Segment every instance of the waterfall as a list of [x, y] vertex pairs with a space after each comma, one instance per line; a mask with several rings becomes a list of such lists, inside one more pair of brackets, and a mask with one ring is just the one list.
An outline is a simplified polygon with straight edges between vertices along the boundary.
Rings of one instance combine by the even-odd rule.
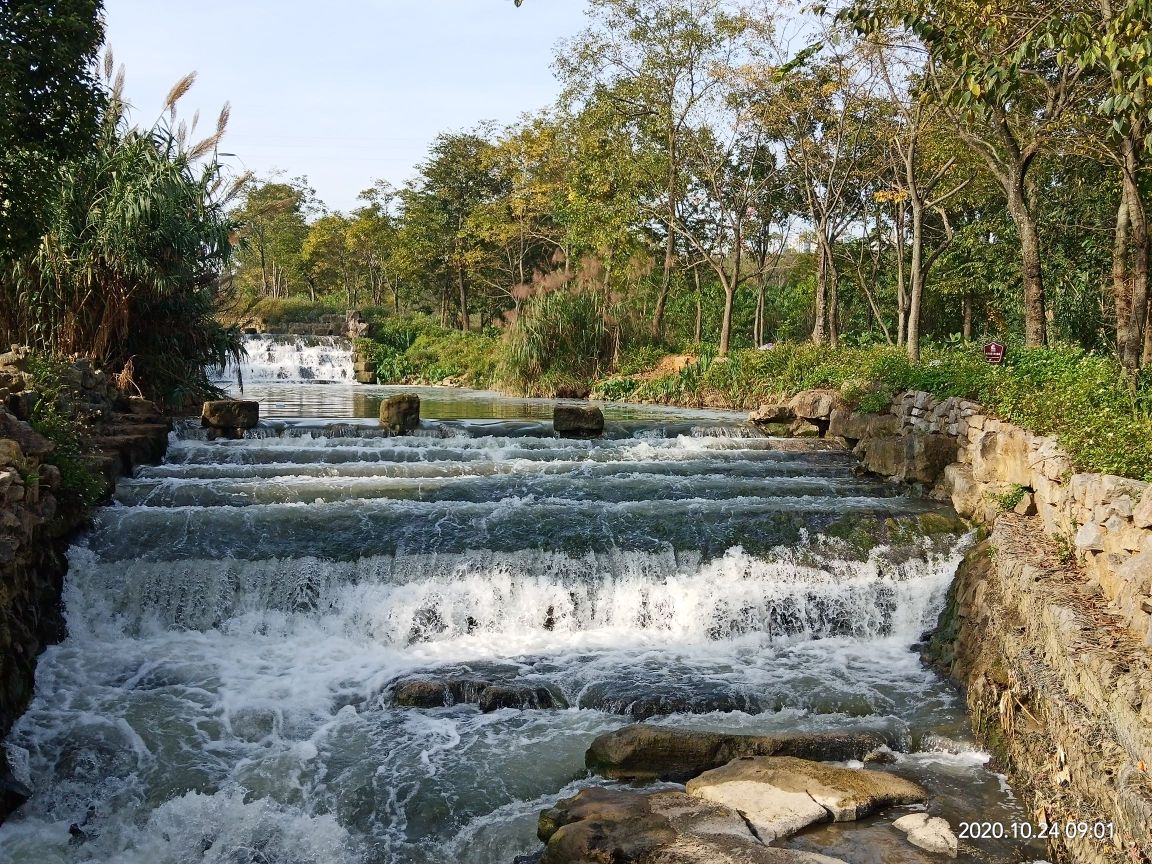
[[266, 334], [244, 336], [245, 356], [238, 365], [231, 363], [222, 371], [218, 370], [218, 382], [234, 384], [239, 380], [243, 383], [355, 383], [353, 371], [352, 341], [343, 337]]
[[[372, 424], [291, 419], [243, 441], [208, 441], [181, 427], [164, 463], [120, 481], [113, 504], [96, 512], [90, 532], [71, 549], [64, 591], [69, 637], [40, 658], [35, 700], [7, 743], [37, 793], [0, 834], [0, 858], [22, 864], [87, 861], [174, 864], [260, 860], [282, 864], [430, 864], [448, 861], [502, 864], [535, 847], [535, 814], [585, 783], [582, 756], [592, 737], [636, 719], [759, 733], [790, 729], [872, 728], [908, 750], [930, 731], [953, 735], [964, 719], [963, 703], [910, 649], [937, 617], [966, 541], [943, 506], [857, 474], [853, 455], [826, 442], [784, 442], [670, 411], [613, 425], [615, 437], [589, 441], [556, 438], [537, 415], [510, 421], [511, 401], [501, 423], [445, 423], [434, 436], [382, 437]], [[345, 340], [253, 336], [245, 381], [349, 380], [350, 356]], [[398, 705], [395, 688], [410, 677], [475, 680], [548, 690], [567, 708], [482, 711], [475, 704], [416, 710]], [[999, 791], [998, 781], [971, 760], [964, 776]]]

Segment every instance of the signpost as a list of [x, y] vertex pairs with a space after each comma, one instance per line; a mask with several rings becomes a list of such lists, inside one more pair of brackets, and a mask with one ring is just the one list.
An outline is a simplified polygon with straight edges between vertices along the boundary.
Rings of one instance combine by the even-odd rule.
[[991, 341], [984, 346], [983, 352], [986, 362], [992, 365], [1001, 365], [1004, 359], [1006, 349], [1004, 344], [996, 341]]

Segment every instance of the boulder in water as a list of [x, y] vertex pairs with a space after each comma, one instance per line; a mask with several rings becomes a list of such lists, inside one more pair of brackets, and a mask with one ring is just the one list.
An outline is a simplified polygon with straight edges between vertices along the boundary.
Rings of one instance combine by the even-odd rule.
[[32, 796], [32, 790], [14, 775], [4, 751], [0, 749], [0, 823], [21, 806]]
[[416, 430], [419, 426], [420, 420], [420, 397], [414, 394], [399, 394], [388, 397], [382, 404], [380, 410], [380, 424], [389, 429], [394, 435], [404, 435]]
[[545, 684], [531, 683], [497, 683], [475, 678], [440, 678], [421, 677], [402, 680], [393, 685], [391, 689], [393, 703], [403, 707], [426, 708], [444, 707], [460, 704], [476, 704], [485, 713], [507, 708], [524, 710], [566, 708], [567, 702], [559, 691]]
[[762, 708], [755, 698], [736, 689], [718, 688], [685, 687], [681, 689], [654, 689], [639, 682], [615, 679], [594, 683], [580, 693], [579, 708], [629, 715], [639, 722], [653, 717], [674, 714], [693, 714], [742, 711], [756, 714]]
[[796, 419], [796, 413], [788, 403], [782, 402], [768, 402], [760, 405], [758, 409], [751, 412], [748, 419], [755, 424], [787, 424]]
[[839, 761], [862, 758], [887, 744], [882, 735], [869, 731], [790, 733], [764, 736], [727, 734], [642, 724], [633, 724], [597, 737], [586, 752], [586, 766], [597, 774], [613, 779], [665, 780], [681, 782], [740, 758], [775, 756], [788, 756], [806, 759]]
[[547, 686], [493, 684], [483, 688], [480, 694], [478, 703], [482, 712], [487, 713], [505, 708], [520, 709], [518, 710], [561, 708], [567, 707], [564, 697]]
[[426, 708], [443, 707], [459, 704], [473, 704], [478, 701], [480, 692], [488, 685], [486, 681], [467, 679], [436, 679], [414, 678], [397, 682], [392, 688], [392, 699], [395, 705], [405, 707]]
[[216, 400], [203, 402], [201, 421], [202, 426], [220, 430], [249, 429], [257, 427], [259, 419], [259, 403], [255, 401], [241, 400]]
[[818, 423], [822, 421], [825, 429], [838, 399], [838, 392], [830, 390], [817, 390], [800, 391], [790, 401], [789, 406], [796, 417]]
[[754, 836], [741, 814], [730, 808], [676, 791], [663, 791], [651, 794], [595, 788], [586, 789], [540, 814], [538, 836], [547, 844], [540, 864], [581, 864], [592, 861], [610, 861], [616, 864], [843, 864], [835, 859], [811, 853], [766, 847]]
[[686, 788], [688, 794], [728, 806], [741, 812], [764, 843], [789, 836], [812, 824], [828, 821], [842, 822], [856, 820], [888, 806], [927, 802], [927, 793], [914, 783], [886, 772], [845, 768], [792, 757], [762, 757], [735, 760], [722, 767], [708, 771], [689, 781]]
[[553, 426], [556, 433], [559, 437], [582, 438], [593, 438], [600, 437], [604, 430], [604, 417], [600, 408], [593, 406], [571, 405], [555, 405], [553, 419]]
[[896, 819], [893, 823], [893, 827], [905, 833], [909, 842], [918, 847], [934, 853], [957, 857], [958, 853], [958, 839], [951, 829], [948, 821], [940, 817], [933, 817], [925, 813], [915, 813]]

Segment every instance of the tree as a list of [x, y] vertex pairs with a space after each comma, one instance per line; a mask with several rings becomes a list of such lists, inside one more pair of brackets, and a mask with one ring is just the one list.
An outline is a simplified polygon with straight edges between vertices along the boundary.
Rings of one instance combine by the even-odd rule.
[[305, 178], [297, 178], [290, 183], [251, 179], [245, 186], [243, 203], [231, 213], [239, 226], [240, 248], [238, 252], [235, 284], [240, 291], [249, 295], [283, 298], [307, 292], [312, 300], [316, 301], [316, 285], [309, 280], [303, 266], [302, 249], [308, 233], [308, 219], [323, 210]]
[[398, 221], [393, 209], [397, 194], [389, 184], [381, 180], [357, 196], [366, 204], [352, 212], [353, 220], [348, 228], [348, 241], [359, 268], [367, 282], [369, 298], [372, 305], [382, 305], [385, 291], [391, 294], [394, 312], [400, 313], [400, 281], [397, 275], [396, 260]]
[[89, 152], [96, 139], [106, 96], [95, 69], [95, 59], [104, 36], [100, 0], [6, 0], [0, 4], [0, 260], [11, 259], [33, 247], [40, 239], [47, 214], [44, 209], [60, 164]]
[[649, 136], [662, 147], [663, 179], [659, 215], [664, 231], [663, 263], [652, 320], [653, 333], [661, 334], [676, 258], [676, 225], [684, 194], [683, 142], [691, 127], [693, 115], [721, 81], [711, 70], [732, 66], [738, 53], [742, 19], [731, 12], [722, 0], [591, 0], [589, 13], [595, 23], [566, 48], [557, 64], [569, 101], [587, 102], [600, 93], [606, 94], [616, 114], [618, 126], [632, 126], [638, 134]]
[[1118, 357], [1128, 369], [1152, 363], [1152, 329], [1149, 325], [1149, 230], [1147, 208], [1142, 185], [1152, 139], [1152, 28], [1147, 0], [1096, 0], [1081, 3], [1060, 18], [1060, 30], [1044, 33], [1060, 50], [1058, 60], [1104, 83], [1094, 112], [1104, 121], [1093, 136], [1096, 150], [1119, 169], [1121, 194], [1116, 213], [1112, 268]]
[[759, 120], [773, 139], [780, 141], [795, 184], [804, 201], [815, 240], [816, 270], [816, 294], [812, 341], [836, 345], [839, 339], [839, 274], [836, 266], [835, 245], [848, 227], [858, 218], [866, 192], [879, 174], [892, 122], [890, 104], [872, 94], [870, 82], [860, 76], [860, 58], [847, 51], [834, 50], [823, 54], [808, 49], [789, 62], [759, 70], [758, 77], [762, 94]]
[[888, 27], [902, 27], [920, 40], [929, 57], [924, 71], [939, 103], [947, 110], [958, 135], [978, 152], [1001, 187], [1019, 238], [1027, 345], [1047, 344], [1047, 321], [1036, 192], [1030, 173], [1040, 155], [1052, 145], [1080, 93], [1081, 69], [1059, 61], [1060, 15], [1053, 15], [1050, 5], [1032, 0], [1018, 0], [1010, 5], [975, 5], [959, 0], [941, 0], [928, 4], [907, 0], [859, 1], [843, 14], [864, 33], [876, 34]]

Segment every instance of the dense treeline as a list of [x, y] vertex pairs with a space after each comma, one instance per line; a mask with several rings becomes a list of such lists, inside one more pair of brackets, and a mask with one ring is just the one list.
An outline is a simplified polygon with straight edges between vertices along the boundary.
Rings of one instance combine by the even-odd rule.
[[611, 356], [623, 340], [676, 347], [708, 341], [720, 350], [785, 340], [899, 345], [916, 359], [922, 343], [998, 333], [1039, 345], [1055, 340], [1115, 352], [1129, 368], [1152, 359], [1152, 328], [1148, 328], [1147, 132], [1152, 59], [1146, 2], [1077, 4], [1059, 14], [1035, 3], [978, 7], [965, 3], [861, 2], [817, 16], [725, 0], [591, 0], [589, 29], [559, 48], [555, 67], [565, 89], [558, 102], [506, 129], [486, 127], [440, 135], [415, 179], [399, 190], [377, 182], [352, 213], [327, 213], [303, 180], [252, 183], [235, 217], [244, 226], [235, 283], [246, 297], [340, 298], [345, 305], [389, 305], [397, 315], [422, 311], [459, 330], [522, 329], [523, 317], [552, 294], [580, 295], [595, 308]]
[[103, 34], [98, 0], [55, 0], [50, 4], [10, 2], [0, 7], [4, 109], [0, 121], [0, 342], [25, 342], [59, 354], [84, 353], [116, 371], [128, 369], [149, 392], [175, 402], [208, 386], [201, 370], [239, 348], [236, 333], [215, 323], [222, 304], [235, 310], [254, 300], [304, 299], [389, 309], [398, 320], [418, 314], [465, 334], [506, 335], [504, 352], [514, 380], [562, 372], [583, 380], [668, 349], [721, 354], [770, 342], [810, 340], [824, 345], [891, 344], [916, 359], [923, 345], [998, 334], [1037, 346], [1057, 341], [1113, 354], [1130, 370], [1152, 360], [1148, 281], [1147, 164], [1152, 53], [1149, 0], [1076, 0], [1057, 14], [1041, 4], [976, 5], [948, 0], [858, 0], [814, 14], [756, 0], [589, 0], [589, 27], [557, 50], [555, 68], [564, 89], [557, 101], [507, 128], [487, 126], [439, 135], [415, 179], [398, 189], [377, 181], [350, 213], [328, 212], [303, 178], [254, 181], [229, 175], [215, 156], [226, 119], [200, 141], [174, 110], [190, 80], [176, 86], [158, 122], [140, 128], [126, 118], [114, 68], [96, 61]]

